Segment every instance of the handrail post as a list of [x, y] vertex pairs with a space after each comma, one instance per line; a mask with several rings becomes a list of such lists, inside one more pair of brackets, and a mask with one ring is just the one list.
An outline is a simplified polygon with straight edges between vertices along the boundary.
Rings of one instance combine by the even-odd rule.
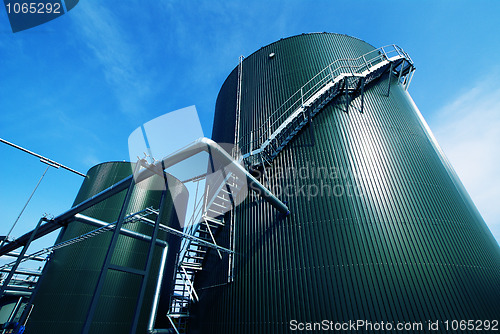
[[401, 54], [401, 50], [400, 49], [397, 45], [393, 44], [393, 46], [397, 52], [399, 56], [405, 56]]
[[384, 47], [381, 47], [380, 50], [382, 51], [382, 55], [387, 59], [388, 58], [386, 53]]
[[250, 148], [249, 152], [251, 153], [253, 150], [253, 130], [251, 130], [250, 135]]
[[203, 204], [204, 209], [203, 212], [206, 212], [207, 210], [207, 208], [208, 194], [210, 190], [209, 187], [210, 189], [210, 184], [207, 184], [207, 190], [205, 194], [204, 205]]
[[303, 85], [300, 90], [301, 96], [301, 106], [304, 107], [304, 102], [303, 89]]

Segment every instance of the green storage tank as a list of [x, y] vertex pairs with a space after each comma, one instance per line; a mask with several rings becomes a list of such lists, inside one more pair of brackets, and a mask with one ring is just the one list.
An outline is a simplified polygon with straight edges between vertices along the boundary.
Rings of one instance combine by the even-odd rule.
[[[362, 320], [379, 327], [381, 322], [390, 323], [394, 332], [398, 324], [418, 324], [410, 332], [436, 332], [429, 329], [429, 321], [439, 321], [439, 332], [461, 320], [498, 320], [500, 313], [500, 248], [437, 144], [415, 104], [396, 76], [387, 72], [365, 87], [361, 113], [361, 94], [354, 96], [346, 113], [346, 101], [341, 97], [332, 100], [294, 137], [265, 169], [255, 170], [255, 174], [289, 206], [292, 215], [281, 217], [269, 204], [257, 197], [249, 197], [236, 209], [234, 229], [235, 257], [233, 277], [228, 279], [228, 261], [219, 261], [216, 253], [209, 251], [204, 268], [194, 279], [200, 301], [193, 306], [188, 332], [210, 334], [289, 333], [325, 320], [332, 326]], [[268, 117], [305, 83], [337, 59], [360, 57], [376, 48], [361, 40], [341, 34], [315, 33], [290, 37], [266, 46], [244, 59], [241, 64], [241, 100], [239, 138], [247, 138], [260, 129]], [[237, 66], [224, 83], [217, 99], [212, 139], [218, 142], [234, 142], [239, 79]], [[218, 237], [220, 245], [230, 246], [228, 229]], [[354, 331], [350, 328], [345, 332], [370, 332], [370, 327], [361, 327]]]
[[[57, 250], [52, 254], [41, 279], [39, 289], [33, 300], [34, 308], [26, 327], [26, 333], [77, 334], [81, 332], [111, 238], [112, 232], [106, 232]], [[140, 288], [141, 276], [123, 272], [110, 270], [107, 275], [89, 333], [129, 333]], [[76, 205], [132, 174], [133, 164], [125, 162], [109, 162], [94, 166], [88, 172], [74, 203]], [[184, 220], [188, 194], [184, 185], [173, 177], [167, 176], [170, 192], [163, 204], [162, 224], [181, 230], [179, 222]], [[120, 235], [111, 263], [143, 270], [145, 265], [150, 243]], [[161, 231], [157, 239], [165, 240], [168, 244], [162, 292], [157, 320], [160, 328], [168, 326], [165, 315], [167, 311], [176, 257], [180, 243], [179, 238]], [[154, 251], [154, 257], [139, 320], [137, 333], [145, 333], [150, 314], [162, 256], [163, 248], [157, 245]], [[134, 187], [131, 199], [126, 214], [134, 213], [149, 207], [158, 209], [161, 194], [159, 190], [147, 190], [147, 183], [162, 182], [161, 178], [154, 176]], [[125, 190], [86, 210], [81, 214], [110, 223], [116, 221], [125, 198]], [[63, 229], [59, 237], [59, 241], [70, 240], [97, 228], [74, 220]], [[152, 227], [139, 222], [125, 223], [124, 228], [147, 235], [152, 235]]]

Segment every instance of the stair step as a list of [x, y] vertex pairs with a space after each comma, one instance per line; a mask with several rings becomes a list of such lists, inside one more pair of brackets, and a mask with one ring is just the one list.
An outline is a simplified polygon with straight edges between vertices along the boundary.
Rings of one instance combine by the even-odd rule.
[[167, 315], [173, 318], [185, 317], [189, 317], [189, 314], [187, 313], [170, 313], [170, 311]]
[[227, 199], [225, 196], [227, 195], [221, 194], [223, 195], [219, 194], [216, 198], [226, 202], [231, 202], [229, 195], [228, 195]]
[[208, 216], [204, 216], [206, 215], [202, 216], [202, 219], [205, 221], [211, 222], [216, 224], [220, 226], [224, 226], [224, 224], [223, 220]]
[[211, 208], [209, 208], [206, 210], [212, 212], [217, 213], [217, 214], [222, 216], [224, 213], [222, 212], [217, 211]]
[[189, 249], [191, 250], [186, 250], [186, 252], [191, 252], [199, 254], [206, 254], [206, 251], [205, 250], [201, 250]]
[[224, 226], [224, 225], [213, 223], [209, 221], [204, 221], [202, 226], [200, 226], [200, 230], [201, 232], [205, 232], [209, 233], [207, 228], [206, 225], [207, 223], [208, 225], [212, 231], [215, 230], [217, 230], [219, 227]]
[[229, 194], [230, 194], [232, 193], [226, 190], [227, 189], [222, 188], [221, 191], [222, 192]]
[[201, 264], [200, 266], [190, 266], [186, 264], [183, 264], [184, 269], [187, 271], [198, 271], [202, 270]]
[[203, 257], [195, 256], [185, 255], [183, 256], [187, 258], [194, 259], [202, 260], [205, 258]]
[[[211, 204], [214, 205], [218, 207], [219, 208], [225, 209], [229, 206], [221, 204], [214, 202]], [[230, 207], [230, 203], [229, 201], [229, 205]]]
[[[206, 248], [207, 246], [203, 244], [195, 243], [194, 242], [194, 246], [199, 247], [204, 247]], [[204, 241], [211, 244], [213, 243], [212, 239], [208, 240], [206, 240]]]

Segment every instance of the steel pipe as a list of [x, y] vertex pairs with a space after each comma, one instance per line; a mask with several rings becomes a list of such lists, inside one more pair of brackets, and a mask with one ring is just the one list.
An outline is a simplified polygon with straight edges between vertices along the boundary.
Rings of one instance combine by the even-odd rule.
[[290, 213], [288, 207], [275, 196], [237, 162], [220, 146], [214, 141], [206, 137], [202, 137], [192, 143], [184, 148], [166, 157], [154, 164], [153, 164], [151, 169], [142, 170], [135, 178], [137, 184], [155, 174], [154, 170], [162, 170], [170, 167], [199, 153], [204, 152], [213, 155], [228, 166], [232, 167], [243, 174], [244, 174], [251, 189], [256, 192], [280, 212], [287, 215]]
[[[202, 137], [184, 148], [164, 158], [151, 166], [153, 170], [147, 169], [140, 172], [134, 177], [133, 175], [127, 177], [74, 207], [44, 224], [38, 230], [34, 238], [37, 239], [56, 230], [73, 219], [75, 215], [96, 204], [128, 188], [135, 178], [135, 182], [138, 183], [147, 179], [153, 175], [159, 170], [163, 170], [191, 157], [201, 152], [206, 152], [218, 158], [228, 166], [232, 167], [244, 174], [251, 189], [256, 192], [282, 213], [288, 215], [290, 212], [287, 206], [276, 197], [237, 162], [221, 147], [214, 141], [208, 138]], [[12, 242], [0, 248], [0, 256], [25, 245], [31, 236], [32, 230]]]

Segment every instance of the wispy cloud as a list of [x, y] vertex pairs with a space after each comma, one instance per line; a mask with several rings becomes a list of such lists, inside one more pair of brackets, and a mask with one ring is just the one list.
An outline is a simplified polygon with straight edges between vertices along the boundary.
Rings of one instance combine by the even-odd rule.
[[430, 120], [430, 124], [437, 139], [465, 186], [495, 237], [500, 243], [500, 207], [498, 203], [500, 196], [500, 179], [498, 174], [500, 163], [500, 85], [492, 76], [483, 79], [472, 85], [468, 91], [449, 103], [436, 113], [434, 117]]
[[77, 25], [82, 40], [91, 51], [92, 60], [101, 66], [107, 82], [112, 86], [121, 106], [121, 111], [130, 114], [140, 112], [142, 101], [149, 94], [151, 85], [147, 77], [141, 75], [145, 66], [142, 64], [140, 48], [135, 44], [127, 40], [126, 22], [115, 17], [114, 12], [102, 4], [93, 3], [89, 5], [82, 5], [72, 14]]

